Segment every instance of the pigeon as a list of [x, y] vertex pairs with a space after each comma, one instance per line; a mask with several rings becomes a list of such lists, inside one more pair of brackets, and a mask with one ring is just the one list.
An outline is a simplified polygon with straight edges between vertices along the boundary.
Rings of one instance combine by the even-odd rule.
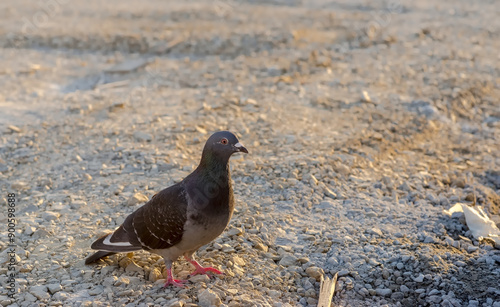
[[113, 232], [102, 236], [92, 244], [91, 248], [98, 251], [86, 259], [85, 264], [89, 264], [107, 256], [122, 252], [129, 252], [144, 250], [160, 255], [164, 260], [167, 272], [167, 277], [164, 287], [171, 285], [182, 287], [186, 281], [174, 279], [172, 265], [181, 255], [196, 268], [191, 275], [212, 273], [217, 274], [223, 273], [213, 267], [203, 267], [194, 259], [194, 253], [201, 247], [209, 243], [222, 233], [230, 221], [234, 208], [234, 199], [229, 166], [229, 158], [236, 152], [248, 153], [247, 149], [242, 145], [234, 134], [228, 131], [219, 131], [210, 136], [204, 147], [199, 165], [194, 171], [180, 182], [157, 193], [144, 205], [128, 216], [123, 223]]

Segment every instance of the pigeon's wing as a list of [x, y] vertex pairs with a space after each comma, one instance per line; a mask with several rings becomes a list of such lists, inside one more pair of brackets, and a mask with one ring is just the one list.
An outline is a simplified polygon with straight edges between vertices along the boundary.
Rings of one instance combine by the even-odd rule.
[[154, 195], [150, 201], [127, 217], [123, 224], [115, 232], [105, 235], [93, 243], [91, 248], [97, 250], [113, 252], [127, 252], [143, 249], [147, 250], [168, 248], [178, 243], [182, 239], [184, 225], [186, 221], [187, 203], [184, 190], [181, 184], [176, 184]]
[[163, 190], [155, 195], [147, 204], [140, 208], [128, 217], [123, 224], [123, 229], [127, 232], [129, 241], [134, 246], [141, 246], [144, 250], [163, 249], [168, 248], [176, 244], [181, 241], [187, 217], [187, 202], [185, 190], [181, 183], [175, 185]]

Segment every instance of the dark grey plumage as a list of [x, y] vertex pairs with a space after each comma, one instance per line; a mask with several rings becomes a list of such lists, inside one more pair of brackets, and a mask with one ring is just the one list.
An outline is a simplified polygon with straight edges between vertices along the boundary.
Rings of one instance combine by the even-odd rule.
[[220, 235], [230, 221], [234, 207], [234, 199], [229, 168], [229, 157], [236, 152], [249, 153], [239, 142], [235, 135], [227, 131], [222, 131], [212, 135], [205, 144], [199, 166], [182, 181], [154, 195], [150, 201], [128, 216], [120, 227], [112, 233], [100, 238], [92, 244], [91, 248], [99, 251], [86, 259], [86, 265], [94, 262], [101, 258], [115, 253], [136, 251], [142, 249], [161, 255], [164, 259], [169, 275], [165, 286], [169, 284], [181, 286], [181, 282], [173, 279], [171, 268], [173, 262], [182, 255], [196, 267], [195, 273], [220, 272], [212, 268], [202, 268], [193, 258], [194, 252]]

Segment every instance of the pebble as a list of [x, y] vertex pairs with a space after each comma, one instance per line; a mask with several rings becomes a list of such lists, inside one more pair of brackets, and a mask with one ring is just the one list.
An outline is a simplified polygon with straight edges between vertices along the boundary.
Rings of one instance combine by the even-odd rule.
[[129, 206], [134, 206], [141, 203], [147, 202], [150, 199], [145, 195], [139, 192], [134, 194], [128, 199], [126, 204]]
[[12, 190], [17, 191], [27, 190], [31, 188], [30, 187], [26, 182], [20, 181], [16, 181], [18, 182], [13, 182], [11, 185]]
[[392, 290], [390, 289], [375, 289], [377, 295], [380, 296], [385, 296], [387, 297], [391, 295], [392, 294]]
[[56, 220], [60, 217], [61, 214], [57, 212], [50, 211], [46, 211], [42, 213], [42, 218], [47, 221], [51, 221]]
[[258, 250], [260, 250], [264, 252], [268, 252], [269, 247], [262, 243], [258, 242], [256, 243], [254, 243], [254, 247]]
[[478, 250], [479, 248], [479, 247], [471, 245], [470, 244], [467, 248], [467, 251], [470, 253], [472, 253]]
[[194, 283], [199, 283], [203, 282], [204, 283], [208, 283], [210, 281], [210, 277], [208, 275], [204, 275], [204, 274], [202, 275], [195, 275], [189, 278], [190, 281]]
[[414, 281], [418, 283], [422, 283], [424, 280], [424, 276], [423, 274], [419, 274], [416, 278], [413, 278]]
[[50, 294], [47, 292], [48, 290], [46, 286], [41, 286], [34, 286], [30, 287], [29, 293], [36, 297], [37, 299], [41, 300], [45, 300], [50, 298]]
[[50, 293], [53, 294], [57, 292], [62, 290], [62, 288], [61, 284], [57, 283], [50, 283], [52, 284], [47, 284], [47, 287]]
[[151, 134], [145, 132], [139, 131], [135, 131], [134, 134], [134, 138], [139, 141], [144, 142], [149, 142], [153, 140], [153, 138]]
[[198, 294], [198, 303], [201, 307], [220, 306], [221, 304], [221, 300], [217, 294], [211, 290], [210, 289], [206, 289], [204, 290]]
[[143, 273], [143, 269], [133, 262], [131, 262], [128, 266], [127, 264], [125, 271], [130, 274], [131, 273], [136, 273], [134, 272]]
[[435, 241], [434, 237], [430, 236], [427, 236], [426, 238], [425, 236], [424, 243], [435, 243]]
[[281, 259], [279, 262], [280, 265], [287, 267], [289, 267], [297, 264], [297, 260], [299, 260], [294, 256], [290, 254], [285, 254]]
[[233, 236], [240, 235], [243, 233], [242, 229], [238, 228], [233, 228], [231, 229], [227, 232], [228, 237], [229, 236]]
[[349, 275], [349, 270], [343, 269], [342, 270], [338, 272], [338, 276], [341, 277], [343, 277]]
[[322, 280], [321, 279], [324, 275], [324, 270], [318, 267], [312, 266], [313, 267], [308, 267], [306, 270], [306, 274], [307, 274], [311, 277], [317, 280], [318, 281]]

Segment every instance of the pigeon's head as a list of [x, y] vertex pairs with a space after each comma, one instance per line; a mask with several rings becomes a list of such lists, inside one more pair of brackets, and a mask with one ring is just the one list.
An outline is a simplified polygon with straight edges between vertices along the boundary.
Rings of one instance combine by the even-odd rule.
[[229, 158], [233, 153], [237, 152], [241, 152], [248, 153], [248, 150], [242, 145], [234, 134], [228, 131], [221, 131], [213, 134], [207, 141], [205, 145], [204, 152], [209, 152], [221, 158]]

